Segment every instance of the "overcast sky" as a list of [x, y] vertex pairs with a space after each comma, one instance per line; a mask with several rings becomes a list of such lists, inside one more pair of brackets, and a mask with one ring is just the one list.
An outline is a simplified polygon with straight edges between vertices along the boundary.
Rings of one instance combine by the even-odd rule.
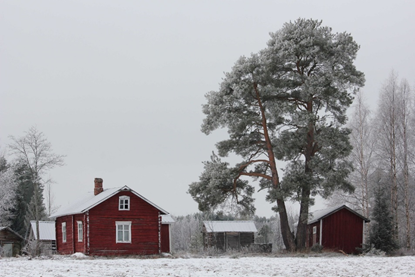
[[[415, 85], [415, 1], [232, 1], [85, 1], [36, 1], [0, 0], [0, 151], [5, 151], [11, 135], [19, 138], [32, 126], [43, 132], [52, 145], [55, 153], [66, 155], [65, 166], [51, 170], [49, 176], [56, 182], [53, 187], [56, 205], [66, 206], [92, 190], [94, 177], [104, 178], [104, 188], [127, 185], [174, 215], [183, 215], [197, 211], [197, 205], [186, 192], [190, 183], [196, 181], [203, 169], [202, 161], [208, 160], [216, 142], [226, 138], [226, 131], [218, 131], [208, 136], [199, 131], [204, 116], [201, 110], [206, 92], [218, 89], [224, 72], [228, 72], [241, 55], [247, 56], [266, 47], [270, 32], [275, 32], [286, 22], [302, 17], [323, 20], [323, 25], [332, 27], [334, 32], [350, 32], [361, 47], [356, 62], [357, 68], [366, 74], [366, 85], [363, 89], [372, 108], [376, 108], [379, 89], [392, 70]], [[258, 198], [258, 214], [268, 216], [273, 214], [262, 193]]]

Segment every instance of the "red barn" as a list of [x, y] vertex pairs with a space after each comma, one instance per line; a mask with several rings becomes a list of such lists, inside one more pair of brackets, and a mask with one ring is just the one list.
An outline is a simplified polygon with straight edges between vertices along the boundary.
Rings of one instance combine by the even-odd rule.
[[371, 221], [345, 205], [325, 209], [313, 212], [308, 222], [307, 233], [307, 246], [310, 247], [316, 244], [323, 245], [324, 249], [341, 250], [347, 253], [356, 253], [360, 252], [355, 248], [361, 248], [364, 241], [365, 227], [365, 223]]
[[172, 218], [167, 212], [127, 186], [117, 188], [103, 189], [103, 180], [96, 177], [94, 193], [75, 204], [51, 216], [56, 219], [56, 236], [57, 252], [61, 254], [70, 254], [80, 252], [89, 255], [145, 255], [158, 254], [162, 252], [170, 252], [170, 228], [169, 224], [173, 222]]

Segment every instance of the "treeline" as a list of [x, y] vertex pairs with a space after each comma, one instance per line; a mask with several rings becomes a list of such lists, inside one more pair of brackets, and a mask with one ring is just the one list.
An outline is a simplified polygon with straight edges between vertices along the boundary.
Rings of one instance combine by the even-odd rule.
[[355, 188], [354, 193], [345, 193], [337, 190], [331, 198], [331, 204], [346, 203], [353, 208], [372, 220], [369, 230], [371, 239], [368, 243], [374, 244], [379, 249], [390, 250], [398, 248], [414, 249], [415, 243], [415, 179], [413, 173], [415, 169], [415, 112], [414, 91], [405, 79], [400, 79], [393, 71], [383, 85], [379, 95], [379, 100], [376, 110], [372, 111], [367, 104], [362, 93], [357, 93], [354, 109], [348, 126], [351, 130], [350, 141], [354, 148], [349, 158], [353, 165], [354, 170], [348, 178]]
[[[48, 171], [54, 167], [63, 165], [63, 156], [54, 154], [51, 147], [51, 143], [47, 141], [46, 137], [43, 133], [32, 127], [26, 132], [24, 136], [18, 138], [11, 136], [11, 144], [7, 146], [7, 150], [11, 158], [5, 156], [4, 149], [0, 157], [0, 226], [5, 226], [9, 227], [23, 237], [27, 239], [31, 220], [36, 221], [36, 228], [34, 231], [39, 239], [38, 226], [39, 220], [46, 220], [50, 214], [54, 212], [50, 187], [52, 180], [44, 178]], [[39, 243], [35, 245], [35, 254], [40, 254]], [[46, 196], [47, 200], [45, 205], [44, 196]]]

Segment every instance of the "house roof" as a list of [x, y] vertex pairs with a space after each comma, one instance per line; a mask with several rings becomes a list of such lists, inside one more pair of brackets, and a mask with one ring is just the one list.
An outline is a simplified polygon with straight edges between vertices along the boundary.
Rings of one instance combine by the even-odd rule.
[[162, 224], [171, 224], [175, 222], [175, 221], [171, 215], [169, 214], [165, 215], [161, 215], [162, 220]]
[[[39, 221], [39, 230], [40, 240], [56, 240], [55, 227], [55, 221]], [[35, 239], [37, 240], [36, 223], [36, 221], [32, 220], [34, 221], [30, 221], [31, 225], [31, 228]]]
[[347, 206], [345, 205], [339, 205], [337, 206], [331, 207], [324, 209], [315, 211], [315, 212], [310, 213], [308, 224], [312, 224], [322, 219], [331, 215], [344, 208], [348, 210], [354, 214], [362, 218], [366, 222], [370, 222], [370, 220], [359, 213], [353, 210]]
[[211, 232], [257, 232], [257, 230], [253, 221], [203, 221], [203, 223], [206, 229], [206, 232], [210, 233]]
[[129, 191], [131, 192], [143, 200], [157, 209], [164, 214], [169, 214], [168, 212], [153, 203], [144, 197], [127, 186], [122, 186], [124, 187], [112, 188], [104, 189], [100, 194], [95, 195], [91, 192], [85, 197], [81, 200], [69, 206], [59, 210], [57, 213], [51, 215], [50, 218], [55, 218], [67, 215], [78, 214], [84, 213], [118, 193], [122, 191]]
[[8, 230], [15, 235], [21, 239], [24, 240], [24, 238], [16, 232], [11, 229], [10, 227], [4, 226], [0, 226], [0, 231], [7, 230]]

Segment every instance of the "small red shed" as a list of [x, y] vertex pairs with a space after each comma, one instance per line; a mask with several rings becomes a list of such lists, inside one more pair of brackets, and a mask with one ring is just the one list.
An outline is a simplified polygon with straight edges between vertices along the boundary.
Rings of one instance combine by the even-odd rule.
[[316, 211], [311, 214], [308, 222], [307, 233], [307, 246], [310, 247], [316, 244], [323, 245], [324, 249], [341, 250], [349, 254], [353, 253], [355, 254], [359, 252], [356, 248], [361, 248], [364, 241], [365, 229], [365, 224], [371, 221], [345, 205], [338, 206]]
[[117, 188], [103, 189], [103, 180], [95, 177], [95, 184], [94, 193], [75, 204], [50, 216], [56, 220], [56, 245], [58, 254], [70, 254], [80, 252], [89, 255], [145, 255], [158, 254], [162, 252], [170, 252], [170, 224], [173, 220], [167, 212], [127, 186]]

